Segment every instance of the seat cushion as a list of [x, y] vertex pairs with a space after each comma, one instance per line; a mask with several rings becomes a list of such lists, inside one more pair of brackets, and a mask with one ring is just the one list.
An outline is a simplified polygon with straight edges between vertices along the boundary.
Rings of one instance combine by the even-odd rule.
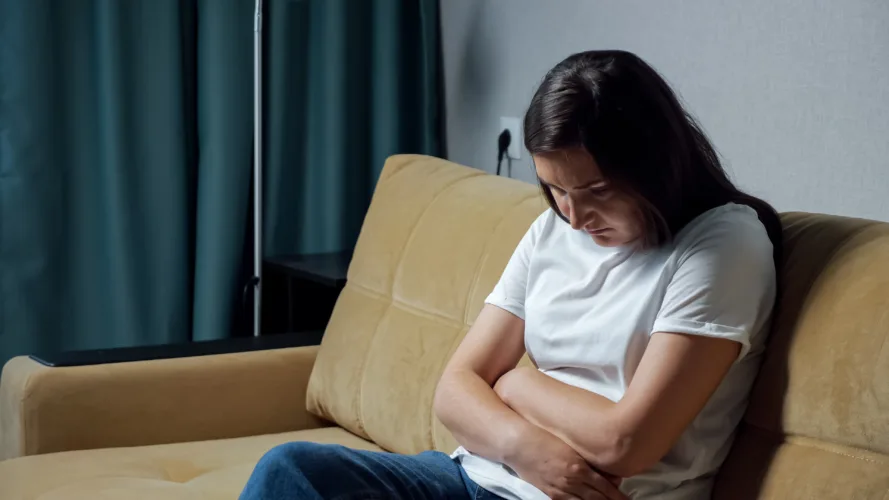
[[25, 457], [0, 462], [0, 497], [4, 500], [95, 500], [106, 499], [125, 500], [154, 499], [236, 499], [257, 462], [264, 453], [276, 445], [296, 441], [306, 441], [341, 444], [353, 448], [380, 451], [379, 447], [338, 427], [325, 428], [242, 438], [151, 446], [65, 452]]

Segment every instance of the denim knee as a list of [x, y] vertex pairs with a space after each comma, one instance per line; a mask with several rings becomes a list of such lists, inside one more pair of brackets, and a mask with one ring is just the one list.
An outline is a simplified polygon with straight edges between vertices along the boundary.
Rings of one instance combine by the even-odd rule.
[[342, 447], [337, 445], [324, 444], [309, 442], [292, 442], [278, 445], [268, 451], [259, 461], [256, 468], [269, 469], [297, 469], [305, 473], [330, 464], [340, 458]]
[[266, 452], [260, 460], [258, 465], [279, 467], [283, 466], [292, 467], [294, 464], [298, 466], [301, 460], [307, 456], [317, 453], [317, 449], [320, 445], [316, 443], [304, 442], [292, 442], [278, 445]]

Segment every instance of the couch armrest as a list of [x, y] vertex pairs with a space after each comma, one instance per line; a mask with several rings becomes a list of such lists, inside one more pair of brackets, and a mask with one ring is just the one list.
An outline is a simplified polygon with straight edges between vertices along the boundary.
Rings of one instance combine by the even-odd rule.
[[80, 366], [50, 367], [27, 357], [15, 357], [7, 363], [0, 379], [0, 459], [70, 450], [143, 445], [239, 437], [321, 427], [327, 424], [306, 411], [306, 390], [317, 352], [317, 345], [212, 355]]

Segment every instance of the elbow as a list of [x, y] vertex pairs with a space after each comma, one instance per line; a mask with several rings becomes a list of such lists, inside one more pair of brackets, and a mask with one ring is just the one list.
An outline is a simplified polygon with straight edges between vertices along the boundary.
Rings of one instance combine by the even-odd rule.
[[663, 454], [659, 454], [647, 447], [645, 442], [632, 435], [619, 435], [603, 450], [590, 460], [597, 468], [611, 475], [624, 478], [633, 477], [646, 471], [652, 467], [662, 458]]
[[433, 412], [440, 421], [447, 426], [450, 420], [450, 415], [449, 411], [454, 407], [451, 403], [453, 399], [451, 395], [452, 391], [453, 379], [446, 370], [439, 381], [434, 394], [433, 403]]

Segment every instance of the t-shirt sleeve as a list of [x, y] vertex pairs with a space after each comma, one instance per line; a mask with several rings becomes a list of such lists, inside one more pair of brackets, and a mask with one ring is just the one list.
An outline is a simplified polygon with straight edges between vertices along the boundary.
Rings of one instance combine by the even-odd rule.
[[505, 310], [524, 320], [525, 316], [525, 301], [531, 257], [546, 217], [546, 213], [534, 222], [517, 245], [502, 274], [500, 279], [486, 299], [485, 302]]
[[730, 217], [723, 217], [705, 226], [680, 255], [674, 275], [667, 287], [664, 299], [653, 326], [653, 332], [667, 332], [723, 338], [739, 342], [742, 346], [738, 361], [750, 351], [752, 337], [765, 322], [771, 313], [776, 291], [776, 279], [772, 245], [764, 228], [751, 208], [739, 207]]

